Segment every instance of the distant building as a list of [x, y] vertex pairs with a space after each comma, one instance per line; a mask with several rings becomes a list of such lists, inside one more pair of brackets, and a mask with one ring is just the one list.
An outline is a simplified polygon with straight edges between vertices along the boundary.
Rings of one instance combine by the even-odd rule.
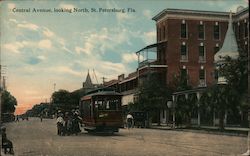
[[74, 94], [79, 96], [79, 98], [85, 95], [86, 93], [96, 89], [99, 87], [101, 87], [101, 85], [99, 84], [93, 84], [90, 76], [89, 71], [88, 72], [85, 80], [82, 84], [82, 88], [79, 89], [72, 92], [71, 94]]
[[89, 71], [88, 71], [85, 82], [83, 82], [82, 88], [87, 92], [92, 90], [96, 87], [92, 84], [92, 81], [89, 74]]
[[136, 101], [136, 97], [138, 90], [138, 85], [137, 72], [132, 72], [134, 73], [130, 73], [126, 78], [124, 74], [119, 75], [117, 79], [109, 81], [104, 83], [104, 86], [107, 87], [114, 89], [114, 90], [123, 94], [122, 99], [122, 106], [125, 107], [130, 103], [134, 103]]

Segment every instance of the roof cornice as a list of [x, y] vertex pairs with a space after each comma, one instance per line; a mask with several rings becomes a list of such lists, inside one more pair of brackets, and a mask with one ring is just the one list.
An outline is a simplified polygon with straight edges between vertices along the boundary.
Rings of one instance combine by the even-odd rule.
[[[228, 18], [229, 12], [225, 12], [211, 11], [193, 10], [181, 9], [165, 9], [152, 18], [152, 20], [156, 20], [154, 21], [159, 22], [163, 19], [167, 18], [171, 18], [176, 17], [176, 18], [187, 17], [191, 18], [194, 17], [195, 19], [202, 18], [200, 19], [205, 19], [209, 20], [210, 18], [214, 20], [214, 18], [218, 19], [219, 20], [228, 20]], [[248, 17], [248, 12], [249, 8], [248, 7], [236, 13], [232, 13], [232, 15], [236, 17], [241, 16], [247, 14]]]
[[183, 14], [188, 15], [186, 14], [193, 15], [191, 14], [198, 15], [196, 14], [209, 15], [214, 15], [218, 16], [219, 15], [224, 16], [228, 16], [229, 13], [227, 12], [223, 12], [209, 11], [195, 10], [179, 9], [165, 9], [152, 18], [152, 20], [158, 21], [161, 18], [168, 13], [175, 14]]

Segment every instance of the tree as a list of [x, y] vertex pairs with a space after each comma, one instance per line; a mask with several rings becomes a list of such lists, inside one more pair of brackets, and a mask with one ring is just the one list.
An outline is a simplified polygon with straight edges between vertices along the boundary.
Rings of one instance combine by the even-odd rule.
[[2, 92], [2, 99], [1, 97], [2, 102], [1, 100], [2, 104], [2, 113], [14, 113], [15, 111], [15, 107], [17, 104], [16, 98], [10, 94], [11, 93], [5, 90]]
[[216, 84], [207, 89], [205, 93], [204, 98], [202, 98], [202, 103], [205, 103], [211, 107], [217, 110], [219, 117], [219, 127], [222, 131], [224, 128], [224, 121], [225, 111], [227, 110], [234, 109], [241, 106], [247, 99], [247, 76], [247, 54], [243, 52], [240, 52], [239, 58], [234, 60], [229, 57], [223, 57], [224, 61], [223, 65], [220, 66], [219, 72], [221, 76], [224, 76], [227, 81], [227, 84], [221, 85]]
[[189, 78], [187, 74], [187, 73], [182, 72], [178, 75], [174, 75], [173, 77], [172, 86], [172, 90], [176, 92], [179, 91], [189, 90], [192, 89], [192, 86], [187, 83], [188, 82], [188, 78]]
[[220, 74], [226, 78], [228, 83], [228, 87], [236, 93], [239, 93], [234, 95], [240, 99], [241, 100], [246, 100], [247, 95], [248, 83], [248, 57], [246, 52], [240, 51], [238, 59], [236, 59], [234, 60], [229, 57], [225, 57], [224, 60], [225, 60], [225, 64], [220, 68]]
[[[186, 98], [184, 94], [182, 95], [177, 96], [175, 109], [176, 111], [176, 119], [177, 124], [179, 124], [183, 122], [184, 120], [188, 127], [191, 123], [191, 116], [193, 111], [196, 107], [196, 101], [197, 103], [196, 95], [191, 94], [187, 97]], [[191, 85], [188, 84], [188, 76], [186, 70], [180, 70], [180, 74], [178, 75], [174, 75], [172, 84], [172, 89], [175, 92], [183, 91], [192, 89]]]
[[58, 91], [57, 91], [52, 94], [52, 101], [53, 105], [59, 109], [66, 110], [71, 110], [70, 97], [70, 92], [66, 90], [62, 90], [62, 89]]
[[164, 82], [158, 81], [160, 80], [159, 75], [155, 73], [152, 73], [148, 75], [148, 76], [144, 81], [139, 87], [139, 100], [138, 102], [134, 104], [134, 108], [148, 112], [149, 112], [151, 117], [155, 117], [158, 119], [156, 119], [159, 125], [160, 122], [160, 110], [166, 108], [166, 103], [170, 98], [171, 100], [171, 90], [168, 88], [166, 86]]

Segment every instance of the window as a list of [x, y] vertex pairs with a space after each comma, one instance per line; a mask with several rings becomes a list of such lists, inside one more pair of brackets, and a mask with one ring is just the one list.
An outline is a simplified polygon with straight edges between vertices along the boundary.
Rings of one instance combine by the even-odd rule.
[[91, 113], [91, 100], [84, 100], [86, 101], [81, 101], [81, 112], [82, 112], [84, 117], [86, 118], [87, 117], [91, 117], [92, 116]]
[[165, 26], [163, 26], [163, 39], [165, 39]]
[[185, 68], [181, 69], [180, 73], [181, 72], [180, 74], [181, 78], [181, 82], [183, 85], [187, 85], [188, 75], [187, 74], [187, 70], [188, 69]]
[[187, 60], [188, 59], [187, 56], [187, 47], [185, 42], [183, 42], [181, 46], [181, 60]]
[[245, 51], [248, 52], [248, 43], [249, 42], [245, 41]]
[[201, 23], [198, 27], [198, 38], [200, 39], [204, 39], [204, 25], [202, 24]]
[[244, 28], [244, 36], [245, 38], [248, 37], [248, 24], [245, 19]]
[[220, 28], [218, 22], [216, 22], [214, 26], [214, 39], [219, 40], [220, 36]]
[[157, 31], [157, 39], [159, 42], [160, 38], [160, 28], [158, 26]]
[[159, 36], [158, 35], [159, 38], [159, 42], [161, 39], [161, 28], [159, 28], [159, 34], [158, 32]]
[[199, 85], [200, 87], [205, 86], [206, 86], [205, 77], [205, 71], [203, 67], [199, 70]]
[[187, 24], [186, 26], [185, 20], [183, 20], [181, 26], [181, 38], [187, 38]]
[[203, 43], [201, 43], [199, 47], [199, 61], [205, 61], [205, 49]]
[[242, 27], [239, 21], [238, 23], [238, 35], [239, 41], [241, 39], [242, 35]]
[[205, 78], [205, 70], [204, 69], [200, 69], [199, 74], [199, 78], [200, 80], [204, 80]]
[[218, 44], [216, 44], [216, 46], [214, 48], [214, 54], [216, 54], [219, 50], [220, 49]]
[[120, 101], [118, 99], [114, 98], [103, 98], [105, 99], [100, 98], [100, 99], [95, 100], [95, 108], [98, 108], [98, 110], [117, 110], [120, 104]]

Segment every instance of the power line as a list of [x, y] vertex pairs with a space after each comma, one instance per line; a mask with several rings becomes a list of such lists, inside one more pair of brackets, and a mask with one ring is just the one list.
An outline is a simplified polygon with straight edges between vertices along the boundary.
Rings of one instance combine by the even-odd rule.
[[99, 84], [96, 74], [94, 70], [93, 68], [93, 70], [94, 76], [97, 82], [97, 84]]

